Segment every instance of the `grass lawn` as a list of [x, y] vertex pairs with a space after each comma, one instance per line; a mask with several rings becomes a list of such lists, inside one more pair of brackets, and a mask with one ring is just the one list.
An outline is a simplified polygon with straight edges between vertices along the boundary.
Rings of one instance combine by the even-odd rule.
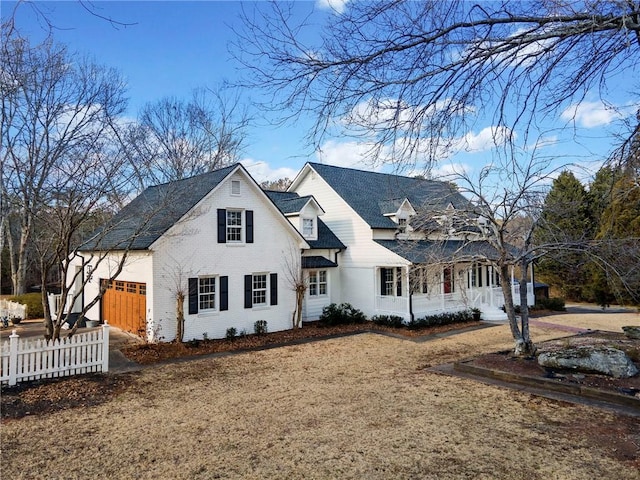
[[[465, 358], [473, 354], [509, 348], [512, 344], [508, 327], [503, 325], [421, 343], [372, 334], [364, 334], [288, 347], [152, 367], [123, 377], [125, 385], [101, 404], [2, 422], [2, 478], [73, 478], [208, 479], [213, 478], [406, 479], [586, 479], [597, 478], [640, 479], [636, 445], [640, 443], [640, 423], [635, 419], [581, 406], [539, 398], [529, 394], [432, 373], [426, 367]], [[536, 341], [563, 336], [558, 330], [535, 327], [531, 330]], [[615, 317], [622, 324], [638, 324], [637, 313]]]

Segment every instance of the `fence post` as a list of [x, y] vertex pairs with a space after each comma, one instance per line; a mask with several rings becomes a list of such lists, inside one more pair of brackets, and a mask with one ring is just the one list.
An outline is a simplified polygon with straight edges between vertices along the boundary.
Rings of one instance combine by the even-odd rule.
[[15, 328], [10, 336], [10, 345], [9, 368], [9, 386], [13, 386], [17, 384], [17, 369], [18, 363], [17, 359], [18, 355], [18, 344], [19, 336], [16, 332]]
[[103, 338], [102, 366], [102, 373], [108, 372], [109, 366], [109, 330], [110, 328], [106, 320], [105, 320], [102, 326]]

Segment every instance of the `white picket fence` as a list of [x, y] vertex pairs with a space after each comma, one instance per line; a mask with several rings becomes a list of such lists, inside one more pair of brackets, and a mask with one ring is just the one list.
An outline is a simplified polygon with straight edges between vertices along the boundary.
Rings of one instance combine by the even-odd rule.
[[109, 327], [106, 323], [102, 328], [86, 332], [77, 333], [71, 337], [48, 342], [44, 339], [21, 339], [14, 330], [8, 341], [3, 341], [0, 350], [1, 369], [0, 374], [0, 383], [14, 385], [18, 382], [25, 381], [95, 372], [107, 372], [109, 365]]
[[8, 320], [14, 317], [17, 317], [21, 319], [25, 319], [27, 311], [27, 306], [19, 303], [3, 299], [0, 299], [0, 319], [7, 318]]

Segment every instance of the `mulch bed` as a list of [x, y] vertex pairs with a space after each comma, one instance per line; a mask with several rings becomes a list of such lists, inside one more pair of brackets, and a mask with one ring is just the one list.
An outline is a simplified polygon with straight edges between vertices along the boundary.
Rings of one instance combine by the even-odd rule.
[[479, 325], [477, 321], [439, 326], [413, 330], [405, 328], [395, 328], [373, 325], [371, 323], [327, 326], [317, 322], [306, 324], [300, 329], [295, 329], [261, 335], [249, 335], [231, 340], [224, 339], [208, 340], [195, 340], [183, 343], [176, 342], [139, 344], [126, 346], [121, 349], [122, 353], [128, 358], [140, 364], [151, 364], [179, 358], [227, 352], [265, 348], [313, 339], [328, 338], [364, 332], [375, 332], [414, 338], [434, 335]]
[[[471, 359], [464, 363], [496, 371], [548, 380], [561, 384], [593, 388], [620, 394], [634, 396], [640, 399], [640, 374], [630, 378], [615, 378], [601, 374], [570, 371], [546, 368], [539, 365], [536, 358], [530, 358], [514, 357], [509, 350], [484, 355]], [[562, 339], [545, 342], [537, 344], [539, 352], [554, 351], [570, 346], [601, 344], [624, 350], [640, 370], [640, 341], [630, 339], [619, 333], [595, 331]]]

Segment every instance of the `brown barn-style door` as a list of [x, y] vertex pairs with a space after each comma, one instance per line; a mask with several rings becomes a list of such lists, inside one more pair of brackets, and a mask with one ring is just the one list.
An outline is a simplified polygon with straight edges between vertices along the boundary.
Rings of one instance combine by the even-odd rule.
[[107, 321], [111, 325], [143, 337], [146, 336], [146, 284], [142, 283], [122, 281], [113, 281], [101, 280], [107, 283], [107, 288], [101, 302], [102, 306], [102, 319]]

